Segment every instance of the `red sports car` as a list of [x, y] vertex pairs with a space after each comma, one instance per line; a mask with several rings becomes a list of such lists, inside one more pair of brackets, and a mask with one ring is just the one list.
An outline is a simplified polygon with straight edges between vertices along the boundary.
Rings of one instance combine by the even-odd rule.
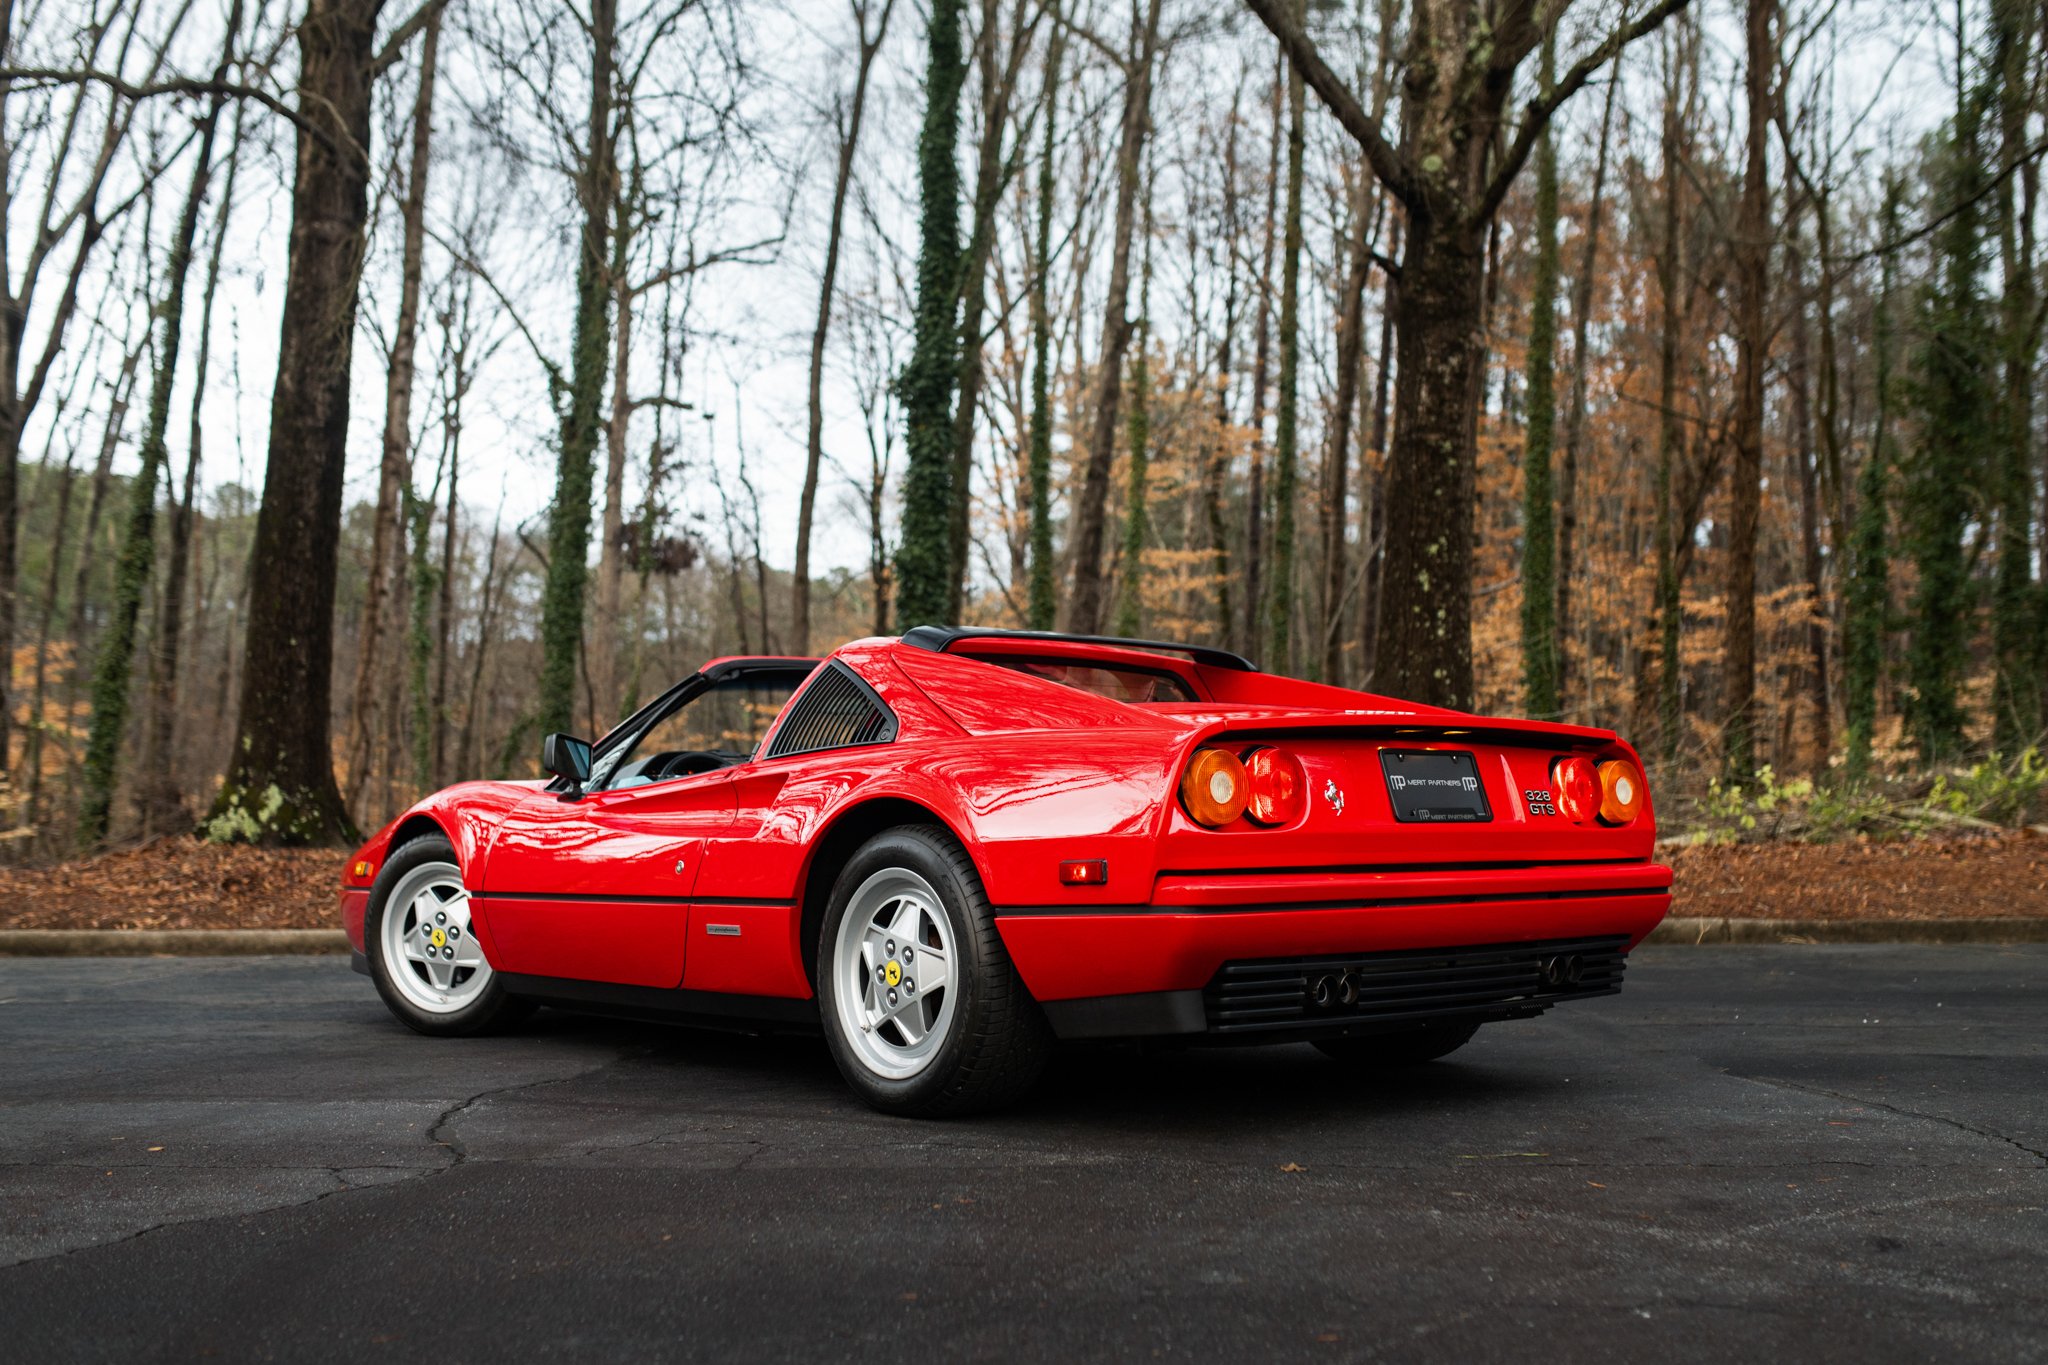
[[542, 748], [549, 780], [464, 783], [426, 798], [368, 841], [347, 866], [341, 911], [357, 957], [394, 1014], [421, 1033], [458, 1035], [505, 1025], [540, 1003], [671, 1016], [735, 1026], [821, 1028], [846, 1081], [874, 1107], [930, 1117], [999, 1105], [1030, 1086], [1056, 1038], [1150, 1037], [1219, 1044], [1303, 1041], [1361, 1068], [1429, 1061], [1462, 1045], [1483, 1022], [1533, 1016], [1562, 1001], [1616, 993], [1627, 954], [1667, 912], [1671, 871], [1653, 861], [1654, 819], [1637, 754], [1610, 731], [1470, 715], [1262, 673], [1220, 649], [1044, 633], [923, 627], [845, 646], [827, 659], [719, 658], [644, 707], [596, 744], [552, 734]]

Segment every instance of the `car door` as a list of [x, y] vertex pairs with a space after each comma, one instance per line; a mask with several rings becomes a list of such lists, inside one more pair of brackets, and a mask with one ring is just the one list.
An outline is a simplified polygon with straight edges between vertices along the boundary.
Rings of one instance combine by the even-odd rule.
[[708, 666], [625, 723], [599, 746], [587, 792], [538, 791], [506, 817], [485, 865], [478, 899], [485, 914], [486, 940], [499, 971], [666, 989], [682, 986], [691, 935], [691, 902], [707, 841], [735, 819], [734, 777], [745, 771], [769, 725], [814, 665], [803, 660], [724, 660]]
[[662, 988], [681, 986], [688, 942], [690, 899], [708, 837], [733, 821], [735, 810], [731, 772], [723, 770], [565, 800], [556, 792], [539, 791], [508, 814], [486, 864], [480, 898], [498, 970], [512, 973]]

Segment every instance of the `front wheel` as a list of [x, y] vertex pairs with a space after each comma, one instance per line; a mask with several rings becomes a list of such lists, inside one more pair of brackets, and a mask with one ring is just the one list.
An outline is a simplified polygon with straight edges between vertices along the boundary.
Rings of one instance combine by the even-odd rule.
[[1474, 1036], [1480, 1024], [1450, 1022], [1427, 1025], [1403, 1032], [1317, 1040], [1313, 1045], [1330, 1058], [1360, 1069], [1381, 1070], [1417, 1065], [1436, 1060], [1460, 1048]]
[[817, 968], [821, 1013], [833, 1057], [856, 1094], [879, 1111], [908, 1116], [939, 1117], [998, 1107], [1019, 1097], [1037, 1077], [1051, 1048], [1051, 1032], [1004, 951], [973, 863], [944, 829], [928, 825], [887, 830], [860, 848], [838, 876], [824, 921]]
[[431, 836], [409, 841], [388, 858], [373, 887], [365, 920], [365, 949], [373, 980], [388, 1009], [400, 1020], [420, 1033], [445, 1036], [468, 1035], [508, 1025], [530, 1013], [532, 1007], [507, 995], [472, 931], [468, 894], [451, 844], [445, 837]]

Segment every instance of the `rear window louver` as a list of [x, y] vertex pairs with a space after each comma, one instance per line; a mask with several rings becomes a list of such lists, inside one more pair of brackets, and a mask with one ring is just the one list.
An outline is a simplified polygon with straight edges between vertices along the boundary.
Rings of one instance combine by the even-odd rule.
[[765, 757], [771, 758], [889, 742], [896, 736], [896, 720], [876, 694], [844, 665], [835, 661], [826, 665], [793, 701], [788, 714], [778, 727]]

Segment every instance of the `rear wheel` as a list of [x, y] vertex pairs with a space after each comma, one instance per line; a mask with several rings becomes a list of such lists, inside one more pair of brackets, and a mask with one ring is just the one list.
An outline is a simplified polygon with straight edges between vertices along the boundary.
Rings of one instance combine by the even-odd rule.
[[388, 858], [373, 887], [365, 919], [365, 952], [378, 992], [395, 1017], [423, 1034], [450, 1036], [472, 1034], [508, 1025], [531, 1013], [532, 1006], [507, 995], [472, 931], [468, 896], [451, 843], [442, 836], [428, 836], [408, 842]]
[[907, 1116], [939, 1117], [998, 1107], [1020, 1096], [1038, 1076], [1051, 1046], [1051, 1032], [1004, 951], [974, 865], [946, 831], [936, 826], [909, 826], [883, 832], [861, 847], [838, 876], [824, 920], [817, 969], [822, 1019], [835, 1061], [856, 1094], [878, 1110]]
[[1371, 1070], [1394, 1069], [1434, 1061], [1460, 1048], [1474, 1036], [1479, 1026], [1476, 1022], [1448, 1022], [1428, 1025], [1405, 1032], [1316, 1040], [1313, 1045], [1326, 1055], [1349, 1066]]

